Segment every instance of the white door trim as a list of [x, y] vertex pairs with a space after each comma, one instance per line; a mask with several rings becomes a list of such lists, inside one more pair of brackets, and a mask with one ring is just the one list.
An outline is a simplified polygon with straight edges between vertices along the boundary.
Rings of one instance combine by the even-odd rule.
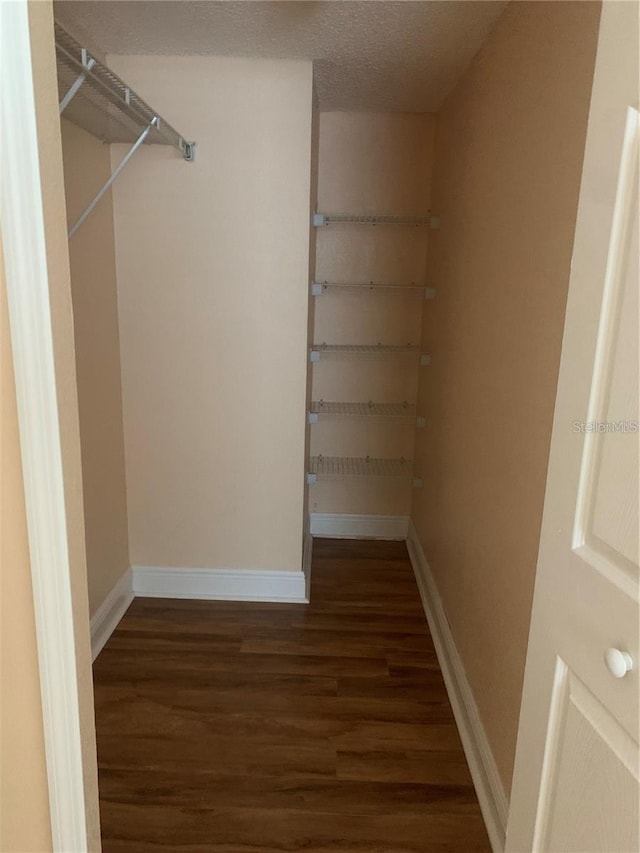
[[53, 850], [68, 853], [87, 851], [79, 704], [61, 447], [55, 377], [48, 276], [31, 57], [27, 0], [0, 3], [0, 215], [16, 390], [35, 614]]

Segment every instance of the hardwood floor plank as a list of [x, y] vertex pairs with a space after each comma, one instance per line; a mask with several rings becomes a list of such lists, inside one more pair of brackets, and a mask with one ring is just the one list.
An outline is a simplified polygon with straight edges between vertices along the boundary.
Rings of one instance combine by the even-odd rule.
[[[451, 711], [447, 701], [436, 702], [408, 700], [403, 697], [365, 700], [348, 697], [317, 697], [291, 694], [285, 695], [263, 692], [244, 697], [241, 691], [231, 692], [220, 692], [190, 687], [173, 688], [168, 692], [164, 685], [151, 685], [144, 688], [144, 693], [151, 701], [171, 709], [190, 709], [199, 714], [240, 713], [246, 708], [249, 701], [253, 710], [265, 715], [303, 716], [324, 715], [345, 721], [380, 721], [409, 723], [440, 724], [452, 721]], [[132, 704], [140, 694], [138, 687], [123, 688], [120, 684], [113, 687], [106, 683], [100, 690], [100, 702], [116, 698], [121, 700], [126, 697]]]
[[[255, 693], [262, 695], [266, 691], [272, 694], [292, 694], [296, 696], [337, 696], [337, 679], [324, 675], [304, 675], [284, 673], [266, 673], [255, 670], [251, 672], [211, 671], [208, 667], [209, 654], [182, 656], [173, 654], [154, 659], [146, 655], [137, 657], [128, 667], [128, 679], [133, 680], [138, 688], [144, 684], [151, 688], [158, 687], [164, 691], [168, 685], [175, 691], [193, 689], [196, 677], [198, 690], [207, 692], [215, 690], [220, 696], [240, 694], [243, 702]], [[102, 686], [122, 683], [122, 675], [116, 660], [105, 664], [101, 669]]]
[[423, 614], [407, 615], [402, 617], [392, 614], [364, 612], [340, 613], [327, 613], [314, 611], [291, 617], [291, 626], [296, 629], [310, 630], [330, 630], [344, 632], [372, 632], [398, 634], [416, 634], [428, 638], [431, 645], [432, 643]]
[[337, 751], [337, 774], [339, 779], [400, 783], [407, 782], [437, 785], [451, 785], [472, 786], [472, 780], [463, 754], [456, 750], [410, 750], [397, 751], [386, 749]]
[[281, 853], [292, 851], [324, 853], [487, 853], [489, 845], [404, 543], [315, 540], [310, 605], [136, 599], [95, 663], [94, 672], [103, 850], [107, 853]]
[[[244, 652], [240, 657], [238, 644], [236, 651], [218, 651], [208, 657], [207, 665], [210, 672], [233, 672], [238, 674], [255, 672], [298, 675], [325, 675], [331, 677], [358, 675], [365, 677], [385, 676], [390, 672], [385, 658], [317, 655], [298, 655], [250, 653]], [[139, 639], [127, 632], [126, 638], [115, 635], [109, 642], [109, 646], [101, 654], [95, 666], [107, 672], [112, 658], [114, 666], [122, 673], [120, 660], [122, 653], [132, 653], [150, 659], [162, 659], [165, 653], [185, 655], [201, 649], [200, 643], [191, 643], [188, 639], [177, 641], [163, 637], [145, 636]], [[127, 679], [126, 669], [122, 674], [123, 680]]]
[[373, 633], [355, 632], [356, 636], [345, 643], [345, 634], [348, 632], [292, 629], [288, 632], [277, 630], [252, 636], [242, 641], [240, 652], [254, 653], [261, 652], [271, 654], [314, 654], [338, 656], [344, 655], [362, 657], [380, 657], [396, 651], [411, 651], [417, 654], [429, 654], [432, 650], [430, 637], [411, 634], [385, 632]]
[[166, 736], [138, 736], [126, 739], [115, 735], [102, 735], [101, 739], [106, 756], [99, 766], [104, 769], [135, 770], [141, 766], [154, 776], [160, 771], [170, 773], [177, 767], [188, 771], [195, 777], [203, 771], [222, 769], [232, 775], [278, 776], [283, 775], [309, 777], [317, 776], [335, 778], [336, 772], [336, 753], [327, 743], [299, 743], [294, 748], [289, 744], [271, 743], [253, 739], [248, 739], [240, 743], [227, 737], [205, 737], [199, 741], [181, 737], [175, 749], [166, 749]]
[[215, 803], [215, 809], [241, 808], [250, 809], [260, 803], [260, 809], [300, 809], [312, 813], [351, 815], [447, 814], [454, 810], [462, 814], [474, 814], [476, 810], [474, 789], [470, 784], [460, 785], [417, 784], [408, 782], [391, 785], [383, 782], [284, 776], [277, 777], [208, 772], [195, 773], [156, 771], [150, 780], [148, 772], [139, 770], [103, 769], [100, 778], [102, 796], [105, 801], [134, 805], [143, 800], [149, 805], [188, 808], [203, 800], [203, 790], [208, 795], [203, 807]]
[[338, 677], [337, 682], [338, 697], [343, 697], [363, 699], [410, 699], [420, 702], [448, 702], [446, 688], [439, 669], [416, 669], [412, 673], [403, 675], [389, 673], [388, 677], [362, 677], [354, 676]]
[[[462, 816], [453, 814], [351, 815], [312, 812], [301, 809], [207, 809], [195, 804], [189, 809], [167, 807], [148, 809], [152, 816], [144, 814], [145, 806], [106, 802], [103, 810], [114, 831], [103, 840], [104, 853], [114, 850], [168, 850], [172, 851], [191, 850], [191, 845], [207, 841], [209, 851], [236, 853], [275, 851], [301, 851], [318, 853], [419, 853], [445, 848], [463, 850], [467, 853], [483, 849], [472, 839], [475, 832], [480, 838], [483, 828], [480, 814]], [[110, 840], [123, 840], [125, 825], [127, 842], [132, 846], [111, 847]]]

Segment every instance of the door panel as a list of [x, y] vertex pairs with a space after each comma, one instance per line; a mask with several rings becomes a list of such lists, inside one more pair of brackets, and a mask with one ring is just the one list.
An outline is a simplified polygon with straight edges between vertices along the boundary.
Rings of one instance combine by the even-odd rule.
[[[509, 853], [588, 853], [628, 853], [638, 851], [639, 752], [638, 541], [638, 336], [638, 165], [640, 134], [638, 107], [638, 3], [604, 0], [584, 160], [551, 446], [506, 846]], [[631, 655], [632, 669], [615, 671], [614, 662], [604, 660], [609, 648]]]
[[608, 710], [559, 657], [556, 668], [543, 776], [546, 789], [542, 791], [536, 818], [534, 849], [571, 853], [586, 853], [605, 850], [620, 853], [638, 851], [638, 803], [636, 794], [638, 759], [638, 746]]
[[638, 407], [638, 153], [640, 128], [638, 111], [630, 106], [628, 111], [611, 237], [607, 262], [601, 320], [591, 387], [591, 400], [585, 429], [594, 430], [585, 434], [580, 484], [578, 492], [574, 544], [577, 553], [597, 569], [602, 568], [611, 580], [633, 594], [638, 578], [638, 450], [637, 441]]

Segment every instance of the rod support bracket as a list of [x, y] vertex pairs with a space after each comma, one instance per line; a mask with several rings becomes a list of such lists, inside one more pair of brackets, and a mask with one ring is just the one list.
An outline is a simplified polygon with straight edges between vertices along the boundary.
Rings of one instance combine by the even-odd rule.
[[195, 159], [195, 151], [197, 143], [194, 141], [189, 142], [185, 141], [183, 149], [183, 157], [186, 162], [193, 162]]

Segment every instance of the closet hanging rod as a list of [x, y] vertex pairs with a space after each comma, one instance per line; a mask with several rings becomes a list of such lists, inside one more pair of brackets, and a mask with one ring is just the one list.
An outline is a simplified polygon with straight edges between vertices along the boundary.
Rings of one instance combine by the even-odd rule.
[[[61, 99], [59, 107], [61, 114], [80, 92], [89, 103], [89, 111], [94, 113], [93, 120], [95, 125], [95, 112], [99, 110], [106, 121], [104, 131], [97, 135], [105, 142], [129, 142], [131, 136], [137, 136], [155, 120], [154, 125], [145, 140], [150, 143], [169, 145], [176, 148], [187, 162], [194, 159], [195, 143], [188, 141], [180, 134], [116, 74], [94, 57], [56, 22], [55, 27], [55, 42], [59, 84], [67, 82], [65, 94]], [[75, 110], [70, 120], [92, 133], [92, 122], [89, 116], [83, 121], [83, 109]], [[115, 133], [112, 122], [116, 121], [124, 129], [128, 138], [123, 138], [122, 130]]]

